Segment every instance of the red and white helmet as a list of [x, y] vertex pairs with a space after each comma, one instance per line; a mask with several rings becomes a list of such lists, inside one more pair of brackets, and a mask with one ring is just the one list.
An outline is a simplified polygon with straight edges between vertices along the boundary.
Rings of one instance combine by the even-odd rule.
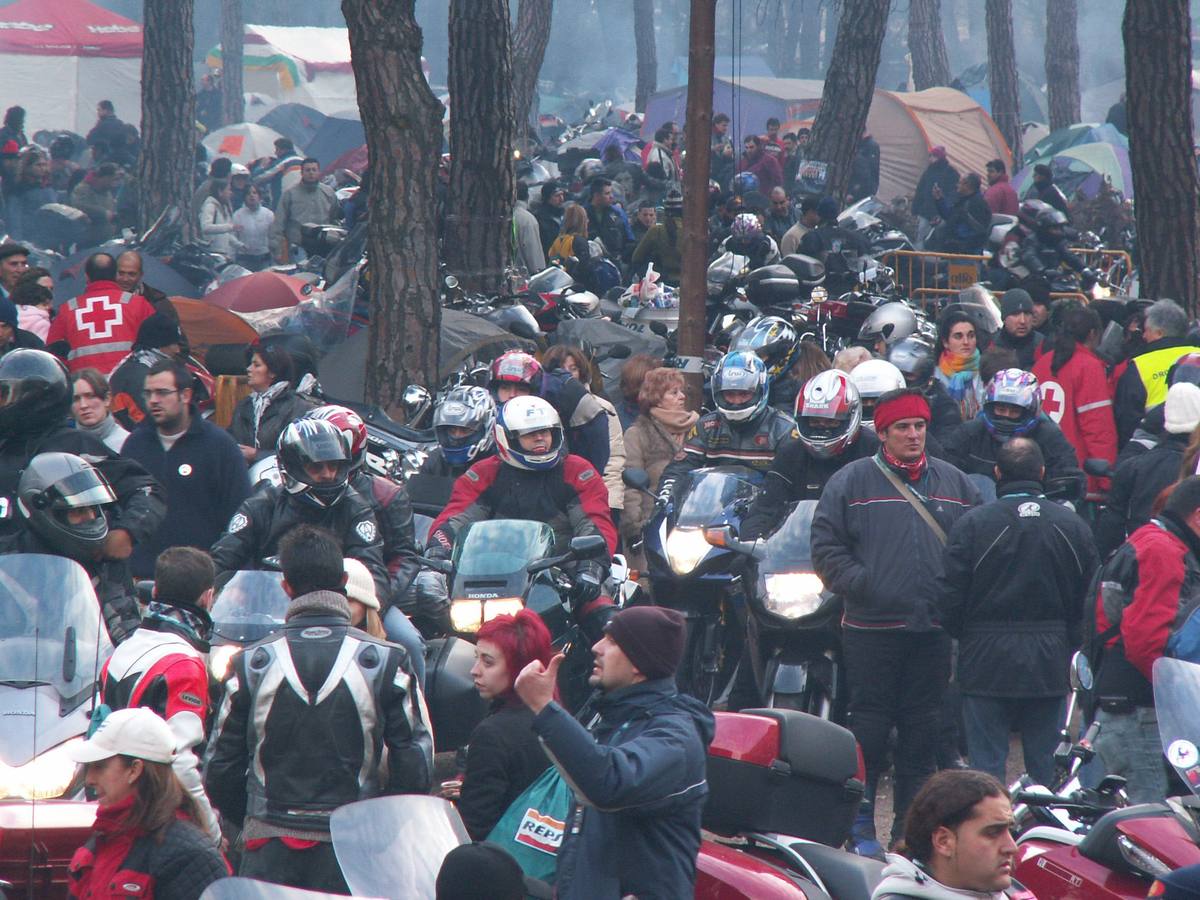
[[312, 410], [303, 417], [325, 420], [333, 424], [346, 438], [350, 451], [352, 472], [358, 470], [364, 465], [368, 434], [366, 425], [360, 416], [354, 411], [343, 406], [330, 404]]
[[797, 396], [795, 410], [800, 441], [814, 457], [829, 458], [839, 455], [857, 439], [862, 423], [862, 404], [858, 390], [847, 374], [839, 369], [822, 371], [807, 381]]
[[[545, 470], [554, 468], [565, 457], [565, 436], [559, 415], [550, 403], [540, 397], [520, 396], [507, 401], [499, 411], [495, 426], [495, 440], [498, 456], [505, 463], [524, 470]], [[548, 429], [552, 432], [551, 447], [543, 454], [532, 454], [523, 449], [519, 440], [521, 435]]]

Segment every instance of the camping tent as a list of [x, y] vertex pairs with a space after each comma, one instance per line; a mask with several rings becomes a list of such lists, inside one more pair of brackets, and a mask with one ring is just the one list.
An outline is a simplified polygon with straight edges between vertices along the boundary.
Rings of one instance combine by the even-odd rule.
[[0, 108], [19, 104], [27, 109], [26, 132], [30, 134], [40, 129], [68, 129], [86, 134], [96, 121], [95, 106], [101, 99], [113, 100], [118, 117], [135, 124], [140, 118], [140, 79], [142, 48], [142, 26], [85, 0], [19, 0], [0, 9]]
[[[877, 196], [886, 202], [900, 196], [910, 196], [928, 162], [928, 151], [932, 146], [945, 145], [951, 163], [961, 171], [983, 172], [987, 161], [1000, 157], [1012, 171], [1011, 153], [991, 118], [976, 102], [958, 90], [940, 87], [918, 92], [875, 91], [866, 126], [881, 146], [880, 187]], [[739, 138], [748, 133], [761, 133], [769, 116], [789, 121], [814, 117], [822, 97], [823, 82], [810, 80], [743, 77], [737, 86], [725, 78], [715, 78], [713, 112], [739, 113], [731, 132]], [[648, 139], [666, 120], [685, 121], [686, 86], [657, 93], [648, 102], [641, 136]]]
[[[357, 105], [357, 100], [347, 28], [270, 26], [247, 24], [245, 28], [244, 59], [244, 82], [246, 90], [260, 92], [284, 102], [302, 103], [326, 114]], [[221, 68], [221, 49], [219, 45], [209, 51], [206, 62], [210, 67]]]

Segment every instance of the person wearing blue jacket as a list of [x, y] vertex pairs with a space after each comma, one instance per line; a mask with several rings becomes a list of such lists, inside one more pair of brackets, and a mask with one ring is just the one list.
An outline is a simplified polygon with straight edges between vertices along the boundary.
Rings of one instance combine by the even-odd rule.
[[685, 619], [678, 611], [657, 607], [631, 607], [613, 616], [593, 650], [595, 664], [590, 681], [599, 690], [575, 719], [554, 700], [557, 673], [564, 657], [560, 653], [546, 665], [535, 659], [516, 677], [515, 691], [535, 715], [532, 725], [552, 761], [574, 794], [558, 855], [555, 889], [558, 900], [614, 900], [631, 895], [643, 900], [672, 900], [693, 895], [700, 834], [701, 813], [708, 791], [705, 775], [707, 748], [715, 732], [715, 717], [700, 701], [677, 692], [674, 675], [685, 649]]

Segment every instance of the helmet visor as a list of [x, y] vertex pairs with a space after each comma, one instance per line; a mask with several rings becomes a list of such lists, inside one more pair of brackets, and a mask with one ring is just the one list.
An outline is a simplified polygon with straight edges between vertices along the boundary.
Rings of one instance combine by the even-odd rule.
[[80, 508], [107, 505], [116, 502], [116, 496], [103, 476], [93, 469], [73, 473], [57, 482], [46, 491], [47, 495], [52, 498], [52, 505], [57, 508]]

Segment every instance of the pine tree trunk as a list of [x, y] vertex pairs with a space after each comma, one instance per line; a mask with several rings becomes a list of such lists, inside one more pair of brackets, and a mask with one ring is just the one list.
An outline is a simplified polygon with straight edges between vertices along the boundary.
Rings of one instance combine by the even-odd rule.
[[226, 125], [245, 121], [243, 76], [244, 22], [242, 0], [221, 0], [222, 120]]
[[[847, 4], [842, 0], [827, 0], [824, 5], [823, 14], [824, 32], [822, 44], [822, 63], [820, 71], [828, 73], [832, 65], [833, 56], [836, 51], [837, 39], [844, 9]], [[880, 24], [881, 29], [886, 29], [886, 21]]]
[[635, 109], [640, 112], [645, 111], [647, 102], [657, 89], [657, 58], [654, 22], [654, 0], [633, 0], [633, 17], [636, 52], [636, 76]]
[[991, 103], [991, 116], [1008, 145], [1015, 163], [1021, 159], [1022, 152], [1017, 71], [1013, 39], [1012, 0], [986, 0], [986, 25], [988, 49], [988, 68]]
[[397, 405], [406, 384], [415, 383], [435, 389], [438, 380], [438, 353], [441, 310], [437, 285], [438, 263], [435, 181], [441, 146], [442, 107], [430, 89], [421, 67], [422, 34], [415, 17], [415, 0], [342, 0], [342, 9], [348, 29], [359, 106], [371, 163], [369, 207], [370, 323], [364, 399], [388, 409]]
[[1079, 47], [1077, 34], [1078, 0], [1046, 0], [1046, 30], [1044, 55], [1047, 83], [1049, 126], [1052, 132], [1081, 120], [1079, 72]]
[[536, 111], [533, 107], [537, 83], [550, 35], [553, 4], [553, 0], [519, 0], [512, 50], [513, 99], [519, 136], [523, 136], [527, 130], [526, 125], [531, 124], [536, 128]]
[[192, 193], [192, 171], [195, 149], [195, 97], [192, 62], [193, 48], [193, 0], [145, 0], [143, 15], [142, 108], [142, 143], [138, 173], [138, 219], [145, 228], [169, 205], [175, 205], [186, 214]]
[[786, 77], [799, 77], [797, 57], [802, 27], [802, 0], [792, 0], [787, 12], [786, 23], [783, 23], [782, 74]]
[[829, 164], [825, 192], [839, 198], [845, 195], [850, 173], [850, 164], [863, 133], [872, 100], [884, 32], [888, 16], [890, 0], [843, 0], [841, 17], [830, 66], [826, 74], [820, 108], [814, 121], [807, 158]]
[[801, 5], [798, 14], [802, 21], [799, 43], [798, 58], [798, 77], [813, 78], [820, 76], [820, 53], [822, 0], [799, 0]]
[[941, 23], [941, 0], [910, 0], [908, 27], [908, 46], [911, 54], [914, 88], [919, 91], [930, 87], [947, 85], [950, 80], [950, 67]]
[[1194, 316], [1200, 294], [1198, 263], [1200, 259], [1198, 182], [1192, 142], [1193, 120], [1191, 101], [1191, 28], [1188, 0], [1127, 0], [1122, 26], [1125, 52], [1126, 88], [1131, 165], [1134, 185], [1140, 289], [1141, 297], [1176, 299]]
[[497, 291], [500, 287], [512, 250], [512, 215], [515, 187], [513, 155], [514, 131], [509, 0], [451, 0], [449, 38], [450, 147], [451, 151], [450, 201], [443, 247], [446, 263], [469, 291]]

